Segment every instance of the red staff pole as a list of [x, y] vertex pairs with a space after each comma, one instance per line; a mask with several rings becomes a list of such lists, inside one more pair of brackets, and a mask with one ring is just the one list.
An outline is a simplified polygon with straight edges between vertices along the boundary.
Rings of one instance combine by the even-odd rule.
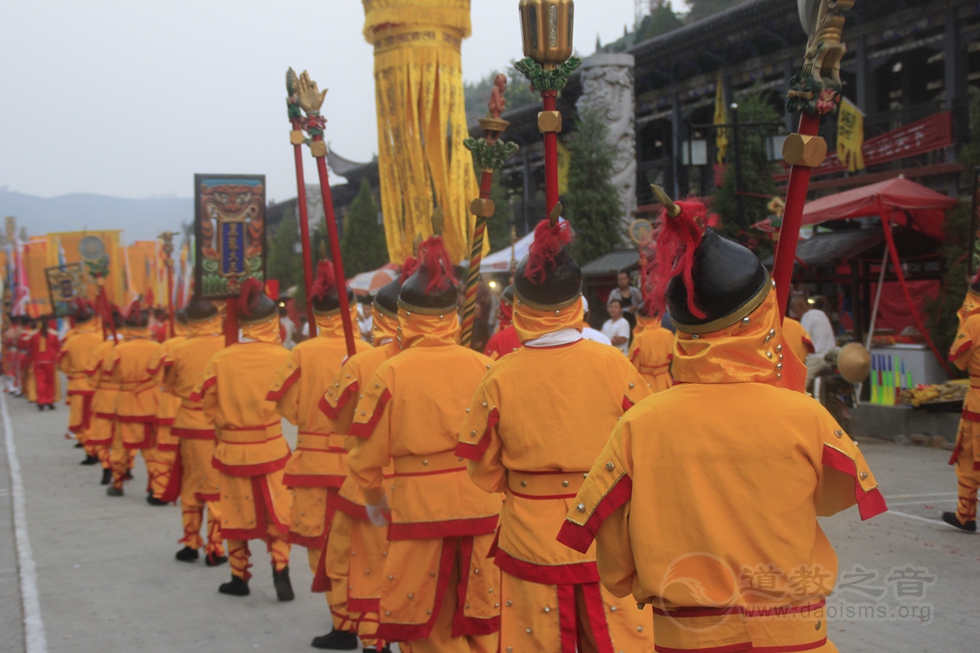
[[[546, 209], [545, 214], [549, 216], [559, 201], [558, 160], [557, 139], [557, 134], [560, 129], [560, 125], [557, 130], [544, 132], [544, 139]], [[547, 91], [542, 94], [543, 102], [543, 108], [545, 112], [555, 112], [557, 92], [553, 91]]]
[[302, 129], [304, 123], [297, 90], [297, 78], [291, 67], [286, 73], [287, 103], [287, 114], [292, 127], [290, 141], [294, 148], [294, 156], [297, 185], [297, 202], [299, 214], [302, 252], [304, 272], [306, 309], [310, 339], [317, 337], [317, 328], [312, 305], [312, 292], [313, 280], [311, 246], [309, 231], [308, 214], [302, 150], [305, 139]]
[[239, 296], [229, 297], [226, 301], [226, 310], [224, 330], [225, 336], [225, 347], [238, 343], [239, 319]]
[[297, 200], [300, 217], [300, 230], [302, 243], [302, 254], [304, 271], [306, 310], [309, 329], [309, 335], [311, 339], [317, 337], [317, 328], [312, 303], [312, 290], [313, 282], [312, 267], [311, 244], [309, 232], [308, 215], [302, 156], [302, 144], [294, 144], [294, 153], [298, 196]]
[[167, 275], [168, 308], [169, 314], [169, 318], [170, 336], [173, 337], [176, 335], [175, 330], [175, 315], [173, 295], [173, 276], [172, 259], [168, 259], [166, 267]]
[[[333, 205], [328, 173], [325, 159], [327, 151], [326, 144], [323, 140], [324, 121], [319, 112], [327, 90], [320, 93], [316, 83], [310, 79], [308, 74], [305, 70], [296, 81], [291, 69], [287, 75], [287, 89], [292, 93], [292, 83], [297, 82], [297, 101], [306, 113], [307, 130], [311, 137], [310, 147], [312, 154], [316, 160], [333, 263], [338, 291], [340, 309], [348, 355], [353, 356], [356, 352], [355, 340], [347, 293], [347, 287]], [[308, 246], [308, 238], [304, 238], [304, 246]], [[301, 193], [301, 197], [305, 199], [305, 193]], [[311, 336], [313, 332], [311, 324]]]
[[[790, 291], [803, 212], [812, 168], [801, 163], [797, 163], [792, 166], [786, 196], [784, 212], [774, 259], [773, 278], [776, 284], [777, 296], [781, 320], [785, 315]], [[800, 121], [799, 136], [816, 136], [819, 127], [820, 114], [802, 113]]]
[[338, 295], [348, 355], [352, 356], [356, 353], [356, 349], [348, 299], [346, 279], [344, 271], [337, 229], [327, 168], [325, 158], [325, 145], [322, 140], [322, 134], [313, 136], [313, 144], [321, 143], [323, 152], [319, 153], [319, 146], [312, 150], [316, 159], [332, 257], [338, 289]]
[[[464, 308], [460, 341], [463, 346], [469, 346], [471, 342], [475, 318], [476, 299], [479, 281], [487, 219], [484, 215], [477, 215], [473, 235], [464, 303]], [[484, 170], [481, 175], [480, 200], [489, 200], [493, 176], [493, 171]]]

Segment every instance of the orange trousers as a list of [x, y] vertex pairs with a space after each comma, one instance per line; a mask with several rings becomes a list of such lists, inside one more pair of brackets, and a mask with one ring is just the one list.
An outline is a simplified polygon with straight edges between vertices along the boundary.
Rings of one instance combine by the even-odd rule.
[[954, 459], [950, 462], [955, 464], [958, 486], [958, 502], [956, 516], [961, 523], [976, 520], [978, 489], [980, 485], [980, 469], [977, 469], [978, 459], [976, 455], [980, 436], [980, 422], [961, 419]]
[[[182, 519], [184, 535], [180, 542], [190, 548], [198, 549], [205, 547], [205, 554], [213, 554], [220, 557], [225, 555], [220, 529], [220, 490], [217, 470], [212, 467], [211, 460], [215, 446], [214, 440], [202, 440], [185, 438], [180, 440], [179, 449], [182, 471], [180, 499], [182, 510]], [[206, 545], [200, 533], [203, 525], [205, 506], [207, 510], [208, 525]]]
[[330, 582], [331, 589], [326, 593], [334, 629], [357, 632], [365, 648], [378, 646], [377, 632], [379, 621], [378, 609], [384, 577], [384, 565], [388, 547], [387, 528], [378, 528], [368, 522], [356, 519], [341, 511], [336, 511], [329, 526], [329, 534], [324, 560], [325, 572]]
[[[232, 540], [227, 541], [229, 552], [229, 559], [232, 575], [238, 576], [247, 582], [252, 576], [248, 569], [252, 567], [250, 560], [251, 554], [247, 540]], [[291, 545], [280, 535], [274, 525], [270, 523], [267, 534], [264, 539], [274, 569], [279, 572], [288, 565]]]
[[[133, 467], [138, 449], [127, 448], [124, 442], [123, 429], [119, 428], [119, 424], [117, 422], [112, 429], [113, 434], [111, 446], [108, 449], [109, 462], [112, 470], [112, 486], [118, 489], [122, 489], [127, 474]], [[142, 428], [142, 424], [138, 425]]]

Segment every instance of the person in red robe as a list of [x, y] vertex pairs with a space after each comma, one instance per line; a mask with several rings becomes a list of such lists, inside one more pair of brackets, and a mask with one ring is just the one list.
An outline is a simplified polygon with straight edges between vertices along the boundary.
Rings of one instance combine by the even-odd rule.
[[56, 366], [60, 349], [60, 342], [57, 335], [49, 331], [49, 319], [41, 319], [39, 331], [31, 337], [29, 346], [31, 364], [33, 368], [37, 392], [37, 402], [38, 410], [42, 410], [47, 407], [54, 411], [57, 399], [56, 380]]

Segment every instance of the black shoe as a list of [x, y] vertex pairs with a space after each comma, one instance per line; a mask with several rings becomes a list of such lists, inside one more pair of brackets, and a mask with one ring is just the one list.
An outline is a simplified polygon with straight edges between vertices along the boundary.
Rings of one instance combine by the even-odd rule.
[[392, 653], [391, 649], [387, 645], [381, 649], [371, 648], [364, 648], [362, 653]]
[[89, 455], [87, 455], [86, 458], [82, 460], [79, 464], [89, 466], [97, 464], [99, 461], [97, 457]]
[[80, 442], [76, 442], [76, 445], [75, 443], [74, 448], [83, 448], [83, 444]]
[[117, 488], [111, 485], [107, 490], [107, 495], [113, 497], [119, 497], [124, 496], [124, 492], [122, 488]]
[[148, 492], [146, 500], [149, 505], [154, 506], [166, 506], [170, 504], [161, 500], [153, 496], [152, 492]]
[[219, 593], [235, 596], [248, 596], [250, 592], [247, 581], [238, 576], [232, 575], [232, 580], [219, 586]]
[[103, 469], [103, 475], [101, 481], [101, 485], [105, 486], [110, 484], [112, 479], [112, 473], [111, 469]]
[[295, 599], [289, 576], [289, 568], [288, 565], [280, 571], [276, 571], [273, 567], [273, 574], [274, 584], [277, 594], [278, 601], [291, 601]]
[[176, 553], [175, 556], [176, 560], [190, 563], [198, 560], [199, 556], [198, 550], [186, 546]]
[[39, 404], [37, 406], [39, 412], [43, 411], [44, 407], [43, 405]]
[[127, 471], [123, 477], [123, 480], [127, 481], [129, 480], [133, 480], [132, 470], [127, 470]]
[[976, 521], [972, 520], [965, 523], [960, 522], [955, 512], [942, 512], [942, 521], [964, 532], [975, 533], [977, 530]]
[[356, 632], [350, 631], [335, 630], [324, 635], [316, 637], [312, 640], [311, 646], [318, 649], [348, 651], [352, 651], [358, 649], [358, 637]]
[[228, 558], [225, 556], [218, 556], [212, 553], [208, 553], [205, 558], [205, 564], [209, 567], [214, 567], [222, 565], [228, 562]]

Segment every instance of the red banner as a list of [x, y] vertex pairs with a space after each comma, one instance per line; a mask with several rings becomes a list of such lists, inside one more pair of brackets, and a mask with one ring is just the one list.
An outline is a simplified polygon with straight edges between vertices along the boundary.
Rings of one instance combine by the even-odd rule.
[[[953, 140], [951, 112], [945, 111], [906, 125], [900, 128], [866, 140], [862, 147], [865, 166], [868, 167], [903, 158], [917, 155], [952, 146]], [[847, 171], [846, 167], [838, 158], [836, 152], [830, 152], [820, 166], [812, 171], [811, 176], [823, 175]], [[783, 164], [786, 172], [775, 176], [776, 181], [783, 181], [789, 178], [789, 167]]]

